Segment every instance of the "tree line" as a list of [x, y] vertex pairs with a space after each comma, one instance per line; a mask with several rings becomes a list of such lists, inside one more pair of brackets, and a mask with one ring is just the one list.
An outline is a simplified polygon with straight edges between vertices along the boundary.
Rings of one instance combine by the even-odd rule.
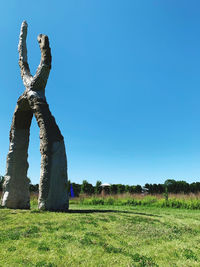
[[[86, 180], [83, 180], [82, 184], [70, 183], [70, 186], [69, 190], [72, 186], [75, 197], [76, 196], [79, 196], [80, 194], [81, 193], [89, 195], [96, 194], [101, 194], [102, 190], [101, 181], [97, 180], [95, 187]], [[120, 184], [111, 184], [110, 187], [105, 187], [104, 189], [106, 193], [111, 194], [122, 194], [126, 192], [133, 193], [142, 193], [143, 189], [142, 190], [142, 186], [138, 185], [134, 186], [133, 184], [132, 186]]]
[[[131, 193], [129, 194], [142, 193], [153, 194], [174, 193], [174, 194], [181, 193], [187, 194], [192, 193], [196, 193], [200, 192], [200, 182], [194, 182], [190, 184], [185, 181], [177, 181], [173, 179], [168, 179], [163, 183], [165, 184], [152, 184], [146, 183], [145, 186], [137, 185], [110, 184], [110, 187], [104, 188], [106, 189], [104, 190], [113, 195], [116, 194]], [[79, 196], [80, 193], [88, 194], [89, 195], [96, 194], [100, 194], [102, 190], [101, 183], [101, 181], [97, 181], [95, 186], [94, 186], [86, 181], [88, 180], [83, 180], [82, 184], [71, 183], [73, 190], [75, 196]]]
[[[194, 182], [190, 184], [185, 181], [177, 181], [173, 179], [168, 179], [163, 183], [165, 184], [152, 184], [146, 183], [145, 186], [137, 185], [112, 184], [108, 187], [105, 188], [106, 193], [114, 195], [116, 194], [131, 193], [129, 194], [142, 193], [154, 194], [171, 193], [175, 193], [173, 194], [182, 193], [187, 194], [192, 193], [196, 193], [200, 192], [200, 182]], [[96, 183], [95, 186], [94, 186], [86, 180], [83, 180], [82, 184], [72, 183], [69, 180], [68, 185], [69, 194], [71, 195], [73, 190], [73, 194], [76, 198], [77, 197], [82, 193], [83, 194], [91, 195], [96, 194], [101, 194], [102, 190], [101, 182], [99, 179]], [[34, 184], [30, 184], [30, 192], [38, 192], [39, 188], [38, 184], [32, 185]], [[0, 176], [0, 191], [2, 191], [2, 189], [4, 178], [3, 176]]]

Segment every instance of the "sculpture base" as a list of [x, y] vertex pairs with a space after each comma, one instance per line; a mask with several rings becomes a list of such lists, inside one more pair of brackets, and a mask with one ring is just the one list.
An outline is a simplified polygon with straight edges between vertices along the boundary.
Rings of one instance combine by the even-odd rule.
[[[69, 206], [68, 188], [67, 179], [67, 162], [64, 142], [63, 140], [61, 141], [57, 141], [52, 144], [51, 153], [48, 157], [48, 159], [42, 154], [41, 167], [41, 179], [40, 183], [39, 192], [38, 206], [40, 210], [57, 211], [67, 211]], [[46, 168], [46, 160], [50, 161], [51, 165], [49, 172], [50, 172], [49, 181], [49, 189], [46, 185], [45, 180], [45, 175], [48, 170]]]
[[[5, 189], [3, 193], [2, 198], [1, 205], [4, 207], [14, 209], [30, 209], [30, 200], [29, 185], [29, 181], [30, 180], [26, 179], [26, 183], [24, 188], [20, 187], [21, 188], [12, 186], [10, 187], [11, 181], [10, 183], [11, 177], [5, 177], [4, 187]], [[9, 191], [8, 188], [12, 188]]]

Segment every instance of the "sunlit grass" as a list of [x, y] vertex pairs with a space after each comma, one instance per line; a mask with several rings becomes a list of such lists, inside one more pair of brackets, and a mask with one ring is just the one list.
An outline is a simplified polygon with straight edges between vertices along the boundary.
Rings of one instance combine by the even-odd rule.
[[21, 210], [0, 209], [0, 266], [114, 266], [200, 266], [199, 245], [200, 237], [200, 212], [195, 210], [163, 208], [147, 206], [86, 205], [79, 205], [71, 204], [69, 213], [43, 212], [37, 210], [37, 196], [31, 198], [31, 211]]
[[198, 194], [169, 194], [168, 199], [165, 198], [164, 195], [160, 194], [155, 195], [135, 194], [123, 194], [121, 195], [108, 195], [103, 197], [99, 195], [94, 196], [90, 196], [82, 195], [78, 198], [71, 199], [70, 202], [71, 204], [88, 205], [104, 205], [127, 206], [151, 206], [163, 208], [169, 207], [173, 208], [196, 209], [200, 209], [200, 195]]

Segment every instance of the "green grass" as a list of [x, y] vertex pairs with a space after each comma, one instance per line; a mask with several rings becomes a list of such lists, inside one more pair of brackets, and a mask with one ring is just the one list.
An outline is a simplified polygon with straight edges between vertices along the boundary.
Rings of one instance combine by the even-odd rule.
[[147, 206], [164, 208], [169, 207], [173, 208], [194, 209], [200, 209], [200, 199], [199, 195], [186, 195], [182, 194], [178, 195], [170, 195], [170, 196], [167, 201], [163, 195], [157, 195], [153, 196], [149, 195], [145, 196], [137, 195], [124, 194], [126, 195], [106, 196], [107, 197], [96, 196], [82, 196], [78, 198], [71, 200], [71, 203], [75, 204], [84, 205], [103, 205], [126, 206]]
[[88, 266], [200, 266], [200, 211], [196, 210], [164, 208], [145, 206], [83, 205], [70, 204], [70, 213], [42, 212], [38, 211], [36, 207], [36, 199], [31, 202], [33, 207], [30, 211], [20, 210], [0, 209], [0, 266]]

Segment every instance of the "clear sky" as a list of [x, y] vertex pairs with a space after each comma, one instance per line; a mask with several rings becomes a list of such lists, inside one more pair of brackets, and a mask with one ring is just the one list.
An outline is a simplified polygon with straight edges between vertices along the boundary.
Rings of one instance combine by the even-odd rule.
[[[17, 100], [24, 90], [20, 75], [17, 49], [20, 27], [23, 20], [27, 20], [29, 28], [27, 41], [29, 62], [32, 73], [34, 73], [40, 60], [40, 52], [36, 37], [40, 32], [49, 36], [52, 53], [52, 68], [46, 89], [47, 100], [64, 137], [68, 159], [69, 179], [80, 184], [84, 178], [94, 184], [99, 179], [104, 182], [129, 184], [162, 183], [167, 179], [181, 179], [191, 182], [200, 180], [200, 1], [196, 0], [91, 0], [46, 0], [40, 1], [8, 0], [0, 2], [0, 49], [1, 53], [0, 76], [1, 99], [0, 110], [0, 174], [5, 174], [6, 160], [9, 144], [9, 131], [13, 114]], [[38, 183], [40, 174], [39, 129], [34, 119], [31, 129], [29, 156], [29, 176], [33, 183]]]

